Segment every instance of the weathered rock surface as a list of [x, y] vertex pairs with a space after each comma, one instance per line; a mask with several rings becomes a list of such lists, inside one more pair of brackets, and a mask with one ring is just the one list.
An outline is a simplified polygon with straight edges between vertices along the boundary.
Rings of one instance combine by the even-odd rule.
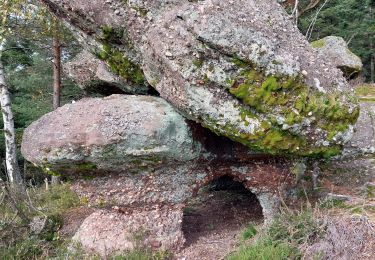
[[199, 190], [214, 179], [223, 176], [231, 176], [256, 195], [263, 209], [263, 214], [267, 220], [274, 214], [278, 206], [278, 196], [294, 183], [289, 170], [289, 162], [279, 158], [268, 158], [263, 155], [250, 153], [246, 147], [217, 136], [193, 123], [187, 121], [162, 99], [154, 97], [113, 95], [105, 98], [86, 99], [65, 106], [44, 116], [26, 129], [23, 139], [22, 152], [26, 159], [52, 173], [66, 175], [75, 180], [71, 188], [90, 206], [108, 209], [96, 211], [85, 220], [75, 237], [88, 251], [94, 251], [104, 256], [110, 253], [132, 248], [134, 244], [133, 237], [143, 227], [145, 231], [144, 242], [157, 248], [172, 249], [180, 248], [184, 242], [181, 226], [184, 206], [188, 199], [196, 195]]
[[360, 107], [361, 105], [361, 112], [359, 118], [355, 127], [356, 130], [350, 142], [346, 146], [344, 150], [344, 154], [350, 155], [351, 154], [355, 155], [362, 154], [370, 153], [375, 154], [375, 102], [361, 102]]
[[35, 164], [43, 166], [51, 171], [59, 171], [59, 168], [67, 168], [87, 170], [94, 170], [118, 172], [145, 167], [178, 162], [185, 162], [197, 158], [200, 152], [200, 146], [193, 141], [188, 125], [183, 117], [179, 114], [166, 102], [159, 98], [144, 96], [135, 96], [113, 95], [106, 98], [84, 99], [76, 103], [64, 106], [53, 112], [46, 115], [28, 127], [23, 136], [22, 153], [27, 160]]
[[351, 92], [341, 72], [328, 62], [323, 62], [295, 26], [280, 5], [275, 0], [201, 1], [125, 1], [41, 0], [71, 28], [86, 46], [92, 50], [123, 78], [136, 84], [150, 84], [169, 102], [187, 117], [220, 134], [254, 149], [274, 154], [327, 155], [338, 154], [342, 144], [349, 140], [358, 114], [358, 107], [352, 103]]
[[125, 209], [132, 212], [124, 212], [123, 209], [111, 210], [98, 210], [88, 217], [82, 224], [80, 228], [73, 238], [73, 240], [78, 241], [86, 251], [93, 253], [98, 253], [103, 257], [128, 250], [134, 249], [136, 243], [141, 243], [141, 246], [147, 246], [153, 249], [158, 249], [162, 246], [171, 250], [182, 246], [184, 242], [183, 235], [181, 229], [182, 210], [175, 209], [164, 206], [158, 206], [151, 209], [133, 208], [135, 209]]
[[342, 37], [332, 36], [328, 36], [324, 38], [311, 43], [311, 46], [318, 51], [320, 59], [330, 62], [336, 66], [337, 68], [341, 69], [346, 77], [351, 79], [357, 76], [360, 71], [362, 71], [363, 66], [362, 62], [360, 58], [350, 51], [346, 42]]
[[145, 86], [135, 86], [127, 83], [120, 77], [111, 72], [107, 65], [102, 61], [97, 58], [91, 53], [85, 50], [84, 50], [76, 56], [73, 60], [64, 64], [63, 68], [65, 73], [70, 77], [75, 80], [79, 87], [88, 93], [96, 93], [104, 95], [133, 93], [134, 94], [147, 94], [149, 88]]

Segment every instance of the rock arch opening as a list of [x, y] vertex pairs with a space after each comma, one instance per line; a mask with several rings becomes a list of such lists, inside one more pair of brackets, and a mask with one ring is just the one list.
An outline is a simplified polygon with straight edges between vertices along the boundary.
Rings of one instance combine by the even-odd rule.
[[199, 257], [199, 254], [219, 254], [218, 257], [226, 250], [230, 251], [230, 247], [237, 241], [236, 236], [250, 223], [257, 225], [262, 224], [264, 219], [261, 205], [255, 194], [246, 188], [241, 182], [237, 181], [231, 176], [226, 175], [213, 180], [205, 186], [201, 188], [196, 197], [189, 200], [184, 210], [182, 229], [186, 240], [184, 253], [195, 254]]

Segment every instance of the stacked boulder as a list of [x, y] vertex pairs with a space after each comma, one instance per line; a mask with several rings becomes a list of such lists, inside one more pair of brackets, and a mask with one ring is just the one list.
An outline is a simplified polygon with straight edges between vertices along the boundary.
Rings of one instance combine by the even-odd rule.
[[225, 175], [233, 176], [258, 196], [265, 216], [269, 218], [275, 212], [278, 200], [276, 196], [281, 188], [294, 181], [285, 169], [289, 165], [286, 161], [279, 159], [260, 160], [245, 147], [227, 140], [223, 140], [213, 134], [207, 133], [201, 126], [185, 120], [174, 108], [161, 98], [147, 96], [114, 95], [104, 98], [90, 98], [66, 105], [44, 116], [26, 129], [23, 138], [22, 152], [27, 160], [42, 167], [51, 174], [62, 174], [74, 181], [72, 188], [89, 206], [99, 208], [86, 219], [74, 238], [86, 249], [100, 254], [103, 256], [133, 248], [133, 235], [142, 230], [147, 231], [144, 242], [157, 248], [177, 249], [183, 245], [184, 239], [181, 227], [184, 206], [187, 201], [212, 180]]
[[328, 36], [324, 38], [313, 42], [312, 41], [311, 46], [316, 49], [321, 60], [326, 61], [331, 63], [341, 70], [344, 74], [347, 79], [353, 79], [359, 75], [363, 68], [362, 62], [360, 58], [350, 51], [346, 42], [342, 37], [334, 36]]

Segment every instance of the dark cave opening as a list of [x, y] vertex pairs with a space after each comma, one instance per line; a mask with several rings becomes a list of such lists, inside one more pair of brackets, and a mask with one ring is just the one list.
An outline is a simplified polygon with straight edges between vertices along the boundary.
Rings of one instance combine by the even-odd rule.
[[263, 223], [264, 219], [260, 203], [255, 194], [246, 188], [242, 183], [235, 180], [230, 176], [225, 175], [213, 180], [207, 185], [200, 190], [196, 197], [192, 198], [187, 204], [184, 210], [184, 214], [183, 218], [182, 227], [186, 241], [185, 247], [193, 246], [199, 240], [217, 236], [220, 237], [232, 236], [234, 234], [240, 233], [243, 228], [250, 223], [257, 225]]

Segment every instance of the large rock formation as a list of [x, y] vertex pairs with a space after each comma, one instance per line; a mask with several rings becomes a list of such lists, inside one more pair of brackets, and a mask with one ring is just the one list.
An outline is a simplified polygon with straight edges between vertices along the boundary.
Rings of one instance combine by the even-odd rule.
[[331, 63], [341, 70], [348, 79], [352, 79], [356, 77], [362, 70], [363, 66], [362, 62], [360, 58], [350, 51], [346, 42], [342, 37], [332, 36], [328, 36], [324, 38], [313, 42], [312, 41], [311, 46], [318, 51], [320, 59]]
[[307, 167], [299, 163], [295, 168], [290, 161], [269, 155], [330, 156], [337, 154], [353, 134], [353, 127], [359, 115], [359, 108], [341, 72], [331, 63], [322, 61], [293, 24], [282, 8], [273, 0], [202, 1], [122, 0], [101, 1], [65, 0], [41, 0], [71, 28], [86, 47], [109, 65], [111, 70], [132, 86], [146, 87], [151, 84], [163, 98], [116, 95], [101, 99], [88, 99], [67, 105], [41, 118], [26, 130], [23, 139], [22, 151], [26, 159], [54, 174], [62, 174], [75, 180], [73, 188], [89, 205], [102, 207], [85, 220], [74, 239], [80, 242], [85, 249], [95, 251], [103, 256], [133, 247], [131, 236], [145, 228], [144, 241], [156, 248], [176, 249], [182, 246], [184, 239], [181, 231], [182, 211], [187, 200], [198, 192], [201, 187], [218, 177], [229, 176], [242, 183], [257, 196], [267, 219], [276, 209], [278, 198], [294, 182], [291, 171], [301, 177]]
[[242, 183], [257, 196], [266, 218], [270, 218], [278, 207], [278, 196], [294, 183], [289, 171], [289, 163], [279, 158], [273, 159], [251, 153], [245, 147], [214, 135], [192, 122], [188, 122], [165, 101], [157, 97], [113, 95], [105, 98], [86, 99], [62, 107], [44, 116], [26, 129], [23, 137], [22, 152], [25, 158], [36, 165], [43, 167], [49, 173], [63, 175], [74, 180], [72, 188], [90, 206], [100, 208], [85, 220], [74, 239], [82, 244], [84, 249], [98, 253], [103, 256], [132, 248], [134, 235], [138, 232], [144, 232], [144, 242], [156, 248], [173, 249], [179, 248], [185, 243], [181, 227], [184, 206], [188, 199], [197, 194], [199, 189], [220, 176], [231, 176]]
[[273, 0], [258, 1], [254, 0], [222, 1], [217, 0], [197, 1], [151, 1], [121, 0], [105, 1], [41, 0], [75, 32], [85, 46], [106, 62], [114, 71], [129, 82], [140, 85], [149, 84], [156, 88], [160, 95], [186, 116], [219, 134], [246, 145], [252, 149], [274, 154], [327, 155], [338, 154], [342, 144], [350, 139], [359, 110], [353, 102], [352, 94], [340, 71], [330, 63], [322, 62], [279, 4]]

